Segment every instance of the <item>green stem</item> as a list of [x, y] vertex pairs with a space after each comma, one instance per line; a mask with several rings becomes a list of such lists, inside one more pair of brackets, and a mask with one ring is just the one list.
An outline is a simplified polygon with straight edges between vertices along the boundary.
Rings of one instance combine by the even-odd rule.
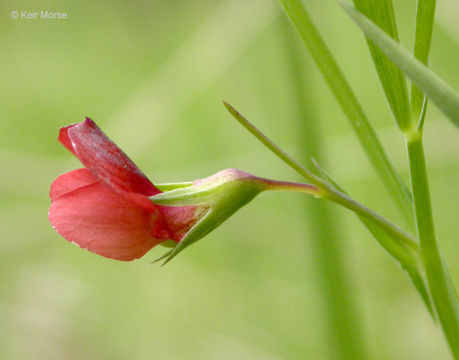
[[[412, 185], [418, 236], [421, 246], [421, 255], [423, 260], [432, 299], [442, 327], [454, 357], [459, 359], [459, 307], [454, 285], [449, 275], [446, 264], [442, 258], [437, 242], [432, 213], [427, 174], [422, 139], [422, 131], [427, 105], [427, 97], [412, 83], [411, 99], [412, 113], [418, 124], [415, 132], [407, 135], [407, 146], [409, 158], [411, 181]], [[417, 4], [414, 55], [422, 63], [427, 65], [430, 51], [435, 10], [437, 0], [418, 0]]]
[[418, 262], [418, 246], [412, 236], [396, 225], [368, 208], [352, 199], [345, 194], [312, 173], [292, 158], [280, 148], [229, 104], [227, 102], [223, 102], [225, 106], [229, 111], [241, 124], [270, 150], [294, 170], [320, 189], [316, 192], [316, 196], [328, 199], [349, 209], [366, 219], [374, 223], [390, 236], [392, 242], [385, 247], [387, 251], [405, 266], [411, 267]]
[[317, 197], [325, 197], [357, 213], [363, 223], [385, 250], [396, 259], [407, 272], [430, 312], [432, 315], [432, 307], [426, 289], [421, 269], [419, 248], [413, 237], [398, 227], [369, 209], [351, 199], [347, 195], [332, 184], [316, 176], [293, 159], [268, 138], [228, 103], [224, 102], [225, 106], [238, 122], [242, 125], [270, 150], [288, 165], [301, 175], [319, 188], [314, 195]]
[[421, 256], [424, 264], [431, 296], [442, 327], [455, 359], [459, 359], [459, 305], [454, 285], [449, 275], [447, 267], [442, 258], [438, 247], [433, 220], [427, 174], [422, 139], [422, 132], [418, 132], [407, 138], [407, 144], [410, 169], [410, 173], [414, 202], [417, 231], [421, 247]]

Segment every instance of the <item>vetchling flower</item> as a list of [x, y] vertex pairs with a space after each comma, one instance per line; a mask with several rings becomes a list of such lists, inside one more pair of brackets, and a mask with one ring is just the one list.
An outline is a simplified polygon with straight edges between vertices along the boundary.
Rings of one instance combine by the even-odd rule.
[[85, 168], [71, 171], [58, 177], [51, 186], [50, 192], [51, 204], [48, 215], [53, 228], [67, 240], [83, 248], [108, 258], [127, 261], [141, 257], [156, 245], [161, 244], [174, 247], [164, 257], [168, 256], [167, 262], [187, 246], [203, 237], [219, 225], [263, 190], [282, 189], [318, 194], [318, 189], [312, 185], [281, 182], [259, 178], [236, 169], [224, 170], [207, 178], [185, 183], [153, 185], [128, 157], [103, 133], [91, 119], [87, 118], [82, 122], [62, 128], [57, 139], [81, 161]]

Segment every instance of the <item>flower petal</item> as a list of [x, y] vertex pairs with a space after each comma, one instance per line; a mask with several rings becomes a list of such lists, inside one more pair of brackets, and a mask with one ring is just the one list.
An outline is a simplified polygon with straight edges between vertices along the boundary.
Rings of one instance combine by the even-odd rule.
[[84, 122], [68, 126], [60, 129], [59, 136], [59, 141], [67, 148], [72, 151], [85, 167], [90, 170], [93, 175], [104, 182], [118, 192], [136, 193], [151, 196], [160, 192], [117, 145], [111, 141], [91, 119], [87, 118]]
[[157, 205], [162, 215], [165, 224], [170, 231], [171, 239], [175, 241], [180, 241], [183, 237], [205, 214], [208, 210], [208, 207], [204, 206], [182, 206], [178, 207], [166, 206], [159, 206]]
[[[83, 248], [108, 258], [127, 261], [141, 257], [153, 247], [163, 241], [154, 238], [151, 234], [156, 232], [156, 218], [162, 216], [137, 206], [102, 183], [93, 183], [82, 187], [78, 187], [81, 183], [79, 176], [88, 176], [81, 171], [77, 170], [63, 175], [57, 179], [57, 183], [52, 191], [53, 200], [48, 214], [49, 219], [55, 230], [67, 240]], [[62, 184], [67, 180], [67, 187]], [[73, 187], [73, 191], [66, 191]]]
[[89, 170], [85, 169], [79, 169], [77, 170], [71, 171], [61, 175], [52, 183], [50, 190], [50, 196], [51, 200], [55, 200], [61, 196], [73, 191], [79, 188], [93, 184], [100, 181], [94, 177]]

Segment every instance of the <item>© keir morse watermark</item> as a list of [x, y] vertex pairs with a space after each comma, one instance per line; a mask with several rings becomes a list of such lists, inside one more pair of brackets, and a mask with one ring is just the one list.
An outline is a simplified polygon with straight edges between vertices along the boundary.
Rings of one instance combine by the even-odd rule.
[[10, 15], [12, 19], [27, 20], [65, 20], [69, 18], [68, 12], [64, 11], [40, 10], [12, 10]]

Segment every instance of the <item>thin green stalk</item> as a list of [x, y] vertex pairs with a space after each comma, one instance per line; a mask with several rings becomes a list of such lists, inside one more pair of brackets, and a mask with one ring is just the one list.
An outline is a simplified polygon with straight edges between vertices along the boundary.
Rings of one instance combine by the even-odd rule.
[[352, 19], [361, 29], [367, 37], [371, 39], [376, 46], [401, 69], [421, 91], [432, 100], [443, 113], [447, 115], [454, 124], [459, 127], [459, 94], [449, 85], [418, 60], [407, 50], [383, 31], [366, 17], [359, 12], [345, 0], [336, 0]]
[[320, 192], [316, 193], [315, 196], [329, 199], [349, 209], [357, 214], [360, 219], [370, 232], [385, 250], [398, 261], [407, 272], [412, 280], [414, 285], [423, 299], [431, 314], [432, 314], [432, 308], [429, 297], [428, 297], [421, 270], [419, 248], [413, 237], [386, 219], [380, 216], [369, 209], [348, 197], [348, 196], [328, 182], [316, 176], [293, 159], [268, 138], [228, 103], [224, 102], [225, 106], [235, 119], [259, 140], [263, 144], [277, 156], [298, 173], [320, 188]]
[[[412, 124], [412, 119], [408, 94], [405, 78], [400, 70], [374, 45], [372, 41], [367, 38], [368, 46], [382, 86], [395, 121], [400, 129], [404, 131], [411, 128]], [[354, 0], [355, 7], [370, 19], [396, 41], [399, 41], [392, 2], [392, 0]]]
[[[367, 43], [381, 83], [389, 105], [392, 111], [393, 118], [402, 132], [409, 130], [412, 126], [412, 118], [409, 99], [405, 79], [401, 71], [367, 38]], [[355, 7], [370, 19], [395, 40], [399, 41], [392, 2], [392, 0], [354, 0]], [[415, 270], [408, 268], [405, 269], [422, 298], [431, 315], [435, 320], [435, 315], [427, 288], [425, 279], [420, 275], [423, 273], [421, 264], [417, 264]], [[362, 218], [361, 219], [372, 234], [382, 245], [386, 243], [385, 238], [388, 235], [380, 231], [371, 223]]]
[[[421, 247], [421, 253], [433, 302], [442, 327], [454, 357], [459, 360], [459, 305], [453, 281], [449, 276], [446, 264], [442, 258], [437, 242], [433, 219], [427, 174], [422, 139], [422, 131], [427, 105], [427, 98], [413, 83], [411, 95], [411, 106], [413, 115], [418, 124], [416, 130], [412, 133], [407, 135], [407, 148], [409, 157], [410, 173], [414, 201], [417, 232]], [[427, 65], [430, 51], [435, 10], [436, 0], [417, 0], [416, 24], [414, 50], [414, 55], [422, 64]]]
[[391, 194], [409, 224], [412, 220], [412, 204], [409, 192], [405, 185], [391, 164], [378, 138], [366, 116], [350, 86], [330, 51], [316, 28], [312, 22], [306, 10], [300, 0], [280, 0], [287, 14], [302, 38], [310, 53], [326, 80], [330, 88], [341, 106], [349, 121], [374, 169]]
[[459, 305], [454, 285], [449, 276], [446, 265], [443, 261], [441, 256], [436, 237], [432, 213], [430, 195], [423, 148], [422, 137], [422, 133], [417, 133], [417, 136], [409, 137], [407, 143], [410, 168], [410, 173], [414, 202], [417, 231], [421, 247], [421, 254], [425, 269], [432, 299], [442, 327], [455, 359], [459, 359]]
[[[339, 231], [336, 217], [329, 204], [322, 202], [318, 203], [309, 198], [305, 198], [305, 205], [307, 212], [308, 225], [307, 227], [312, 239], [313, 254], [308, 254], [308, 259], [313, 259], [319, 279], [321, 285], [319, 289], [324, 316], [327, 320], [330, 357], [342, 359], [364, 359], [368, 358], [361, 326], [358, 302], [352, 289], [354, 285], [346, 270], [341, 231]], [[313, 155], [321, 159], [323, 156], [321, 132], [316, 121], [309, 121], [314, 118], [310, 113], [313, 106], [307, 93], [303, 76], [305, 67], [301, 59], [298, 45], [284, 16], [282, 20], [282, 42], [285, 48], [286, 57], [289, 76], [293, 89], [293, 102], [300, 129], [300, 143], [306, 159]]]
[[308, 170], [291, 157], [252, 124], [227, 102], [223, 102], [225, 106], [238, 122], [242, 125], [277, 156], [298, 173], [310, 182], [320, 188], [319, 193], [315, 196], [328, 199], [345, 207], [373, 223], [389, 235], [390, 242], [383, 247], [405, 267], [411, 267], [418, 262], [418, 246], [413, 237], [402, 229], [388, 220], [361, 204], [357, 202]]
[[[428, 65], [428, 59], [430, 51], [434, 19], [436, 3], [436, 0], [417, 0], [416, 24], [414, 50], [414, 55], [419, 61], [425, 65]], [[412, 84], [411, 93], [411, 107], [414, 119], [419, 120], [421, 117], [421, 109], [423, 109], [424, 95], [414, 84]]]

